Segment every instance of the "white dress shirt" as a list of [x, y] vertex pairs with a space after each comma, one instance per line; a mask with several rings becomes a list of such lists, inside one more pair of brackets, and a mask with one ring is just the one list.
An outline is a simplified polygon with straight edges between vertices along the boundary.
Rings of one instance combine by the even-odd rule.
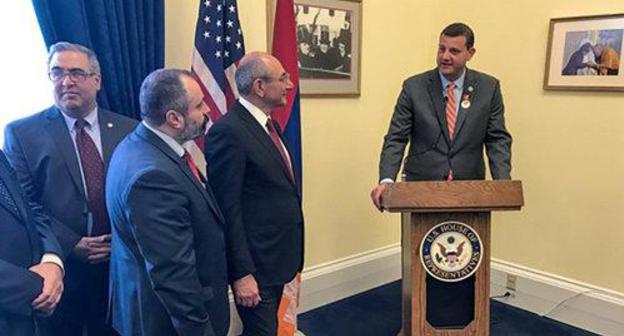
[[[239, 97], [239, 101], [250, 113], [258, 122], [270, 137], [269, 131], [266, 125], [269, 119], [269, 117], [263, 111], [242, 97]], [[280, 138], [279, 141], [285, 153], [289, 153], [286, 147]], [[289, 168], [292, 170], [292, 164], [289, 155], [286, 155], [286, 160], [287, 158]]]

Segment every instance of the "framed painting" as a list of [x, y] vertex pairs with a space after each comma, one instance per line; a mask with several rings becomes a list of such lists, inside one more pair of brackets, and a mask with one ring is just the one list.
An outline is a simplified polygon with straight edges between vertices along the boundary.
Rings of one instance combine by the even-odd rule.
[[544, 81], [544, 90], [582, 90], [605, 91], [624, 91], [624, 70], [620, 68], [622, 61], [622, 45], [624, 29], [624, 14], [589, 16], [551, 19], [549, 33]]
[[[301, 94], [306, 96], [333, 95], [349, 95], [358, 96], [360, 92], [361, 21], [361, 0], [294, 0], [294, 10], [296, 25], [298, 60], [298, 66]], [[268, 46], [272, 45], [272, 35], [276, 0], [268, 0]]]

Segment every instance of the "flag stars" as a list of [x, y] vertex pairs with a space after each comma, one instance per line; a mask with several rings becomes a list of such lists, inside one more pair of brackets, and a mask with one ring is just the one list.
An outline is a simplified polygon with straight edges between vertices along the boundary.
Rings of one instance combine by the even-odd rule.
[[226, 39], [226, 43], [230, 43], [231, 41], [231, 37], [230, 36], [226, 36], [225, 39]]
[[211, 1], [207, 0], [205, 1], [204, 2], [205, 7], [211, 7]]
[[217, 43], [221, 43], [222, 39], [222, 37], [221, 36], [217, 36], [215, 39]]
[[242, 46], [241, 42], [237, 42], [235, 45], [236, 45], [237, 49], [241, 49], [242, 47]]
[[229, 28], [233, 28], [234, 23], [232, 22], [234, 21], [228, 20], [230, 21], [226, 21], [228, 22], [226, 23]]
[[235, 13], [236, 7], [233, 5], [232, 4], [229, 8], [229, 10], [231, 13]]
[[210, 37], [210, 32], [206, 31], [204, 31], [203, 35], [205, 39], [206, 39]]
[[220, 20], [218, 20], [216, 24], [218, 26], [216, 27], [221, 27], [222, 25], [222, 21]]
[[217, 5], [217, 11], [222, 11], [222, 5]]
[[205, 16], [204, 19], [203, 19], [206, 24], [208, 24], [212, 21], [211, 20], [209, 16]]
[[215, 56], [217, 58], [221, 58], [221, 51], [216, 51]]
[[237, 31], [239, 35], [242, 35], [242, 32], [240, 28], [237, 30]]
[[229, 58], [229, 51], [225, 51], [224, 53], [224, 57], [227, 58]]

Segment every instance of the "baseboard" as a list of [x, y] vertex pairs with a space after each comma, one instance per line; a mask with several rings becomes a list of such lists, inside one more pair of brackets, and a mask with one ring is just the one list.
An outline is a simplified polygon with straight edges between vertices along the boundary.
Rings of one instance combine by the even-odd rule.
[[[400, 247], [398, 243], [392, 245], [324, 263], [305, 269], [302, 275], [302, 287], [300, 301], [299, 314], [339, 300], [371, 289], [401, 279], [401, 269]], [[228, 336], [238, 335], [242, 330], [240, 322], [233, 305], [233, 300], [230, 294], [231, 327]]]
[[517, 276], [516, 290], [513, 296], [498, 300], [507, 304], [583, 329], [602, 335], [624, 335], [624, 294], [601, 288], [574, 280], [528, 268], [501, 260], [493, 259], [491, 263], [491, 295], [503, 294], [507, 291], [506, 286], [507, 273]]
[[[602, 335], [624, 335], [624, 294], [612, 291], [500, 260], [493, 259], [491, 263], [491, 295], [503, 294], [507, 291], [505, 287], [507, 274], [516, 275], [516, 290], [513, 296], [498, 301], [571, 325]], [[302, 285], [300, 313], [310, 310], [400, 279], [401, 275], [401, 252], [399, 243], [354, 255], [305, 269], [302, 275]], [[240, 323], [232, 306], [232, 326], [230, 335], [235, 335], [240, 329]]]
[[401, 278], [401, 269], [400, 246], [398, 243], [389, 246], [369, 251], [315, 266], [305, 270], [302, 275], [302, 288], [300, 304], [300, 312], [304, 312], [339, 300], [397, 280]]

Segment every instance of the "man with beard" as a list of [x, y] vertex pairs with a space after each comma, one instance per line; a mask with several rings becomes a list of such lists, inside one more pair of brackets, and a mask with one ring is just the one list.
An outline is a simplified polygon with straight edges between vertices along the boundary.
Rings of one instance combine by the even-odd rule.
[[100, 335], [111, 335], [112, 330], [106, 322], [110, 247], [110, 226], [104, 199], [104, 180], [109, 160], [115, 147], [137, 125], [136, 121], [97, 106], [96, 96], [101, 84], [100, 65], [93, 51], [80, 45], [60, 41], [50, 47], [48, 63], [48, 75], [53, 84], [55, 105], [44, 111], [14, 122], [5, 128], [5, 151], [27, 196], [42, 207], [45, 213], [52, 218], [52, 230], [67, 257], [65, 267], [65, 292], [51, 320], [54, 335], [82, 335], [85, 327], [89, 336]]
[[111, 160], [106, 189], [106, 196], [112, 227], [111, 290], [112, 324], [121, 335], [204, 335], [225, 336], [229, 326], [224, 233], [224, 221], [210, 188], [182, 145], [204, 133], [207, 125], [209, 108], [205, 105], [200, 87], [187, 70], [161, 69], [153, 72], [142, 83], [139, 99], [143, 121], [118, 147]]

